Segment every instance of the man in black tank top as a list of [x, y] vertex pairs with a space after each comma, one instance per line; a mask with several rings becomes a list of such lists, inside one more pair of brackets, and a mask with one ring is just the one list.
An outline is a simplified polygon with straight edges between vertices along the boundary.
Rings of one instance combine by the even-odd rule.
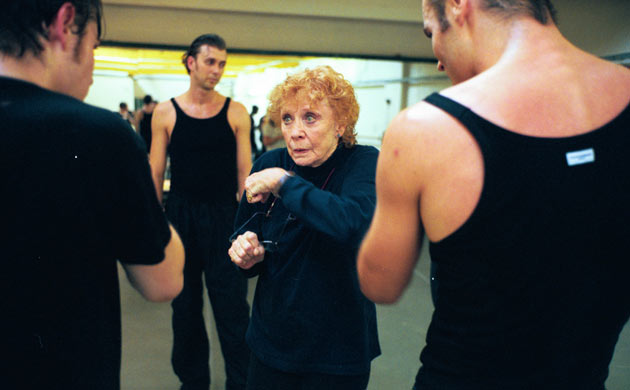
[[182, 95], [157, 105], [153, 115], [150, 161], [158, 198], [162, 199], [163, 184], [167, 153], [170, 157], [171, 171], [171, 185], [166, 207], [167, 216], [181, 235], [186, 251], [183, 292], [172, 302], [174, 342], [172, 356], [173, 368], [182, 383], [182, 389], [208, 389], [210, 384], [209, 359], [209, 344], [202, 312], [203, 276], [212, 308], [225, 362], [227, 390], [244, 389], [249, 359], [249, 351], [244, 339], [249, 319], [249, 307], [246, 300], [247, 282], [231, 262], [227, 254], [238, 198], [243, 192], [244, 181], [251, 169], [250, 124], [249, 114], [243, 105], [221, 95], [214, 89], [223, 73], [227, 57], [225, 43], [218, 35], [206, 34], [195, 39], [182, 60], [190, 76], [190, 89]]
[[630, 225], [629, 178], [630, 163], [626, 151], [630, 146], [630, 70], [602, 60], [576, 48], [563, 37], [555, 25], [555, 11], [549, 1], [429, 0], [423, 1], [424, 32], [431, 39], [439, 70], [446, 72], [455, 85], [403, 111], [392, 122], [383, 141], [376, 178], [378, 200], [372, 225], [362, 244], [357, 261], [361, 290], [374, 302], [393, 303], [403, 294], [417, 260], [424, 231], [429, 238], [431, 258], [436, 268], [435, 310], [421, 356], [422, 366], [416, 378], [415, 389], [603, 389], [618, 337], [630, 315], [630, 295], [627, 290]]

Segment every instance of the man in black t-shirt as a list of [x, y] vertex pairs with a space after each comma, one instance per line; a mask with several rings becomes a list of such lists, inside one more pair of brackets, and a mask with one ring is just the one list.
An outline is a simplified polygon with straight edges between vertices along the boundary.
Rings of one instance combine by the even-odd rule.
[[119, 282], [117, 272], [117, 259], [121, 262], [132, 285], [146, 298], [153, 301], [168, 301], [181, 291], [183, 280], [183, 247], [177, 234], [168, 224], [155, 195], [145, 150], [139, 137], [114, 113], [81, 103], [92, 81], [95, 48], [99, 42], [101, 19], [101, 0], [59, 2], [38, 0], [3, 3], [0, 7], [0, 105], [0, 164], [2, 170], [3, 226], [0, 289], [3, 330], [0, 334], [0, 372], [3, 382], [20, 389], [120, 389], [121, 344]]

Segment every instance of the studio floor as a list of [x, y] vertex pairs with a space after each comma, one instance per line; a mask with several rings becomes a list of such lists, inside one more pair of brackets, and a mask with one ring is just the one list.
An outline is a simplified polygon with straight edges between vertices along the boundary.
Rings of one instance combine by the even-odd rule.
[[[377, 305], [379, 333], [382, 351], [382, 355], [373, 361], [370, 382], [367, 390], [410, 390], [419, 365], [419, 353], [424, 344], [426, 333], [433, 309], [430, 297], [429, 281], [428, 277], [429, 269], [428, 245], [424, 245], [422, 254], [414, 272], [414, 276], [404, 295], [397, 304], [389, 306]], [[132, 289], [121, 271], [121, 297], [123, 336], [121, 386], [121, 390], [179, 390], [179, 382], [170, 365], [170, 351], [172, 343], [172, 337], [170, 321], [171, 309], [168, 303], [152, 303], [144, 301], [137, 292]], [[610, 369], [610, 374], [606, 386], [608, 390], [630, 390], [630, 325], [627, 324], [620, 337]], [[212, 314], [206, 298], [205, 311], [211, 345], [211, 371], [212, 381], [211, 390], [224, 390], [225, 375], [219, 344], [212, 320]], [[251, 279], [249, 286], [250, 304], [255, 286], [255, 279]]]

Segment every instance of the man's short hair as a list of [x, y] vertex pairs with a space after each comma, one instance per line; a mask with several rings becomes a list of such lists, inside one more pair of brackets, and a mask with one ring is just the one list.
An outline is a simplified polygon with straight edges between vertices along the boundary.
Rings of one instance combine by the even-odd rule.
[[153, 99], [151, 95], [145, 95], [143, 99], [143, 104], [148, 105], [152, 103], [153, 101]]
[[[557, 24], [556, 10], [550, 0], [482, 0], [481, 5], [483, 9], [508, 18], [519, 16], [527, 15], [532, 17], [539, 22], [544, 25], [548, 24], [550, 20]], [[449, 24], [445, 12], [445, 0], [428, 0], [436, 14], [442, 31], [448, 30]]]
[[214, 34], [203, 34], [195, 39], [191, 44], [186, 53], [182, 57], [182, 62], [190, 75], [190, 70], [187, 64], [188, 58], [191, 57], [195, 58], [199, 52], [201, 46], [206, 45], [216, 48], [220, 50], [226, 50], [226, 44], [222, 37], [218, 35]]
[[121, 102], [119, 105], [119, 108], [122, 109], [127, 109], [128, 107], [126, 103], [125, 102]]
[[101, 0], [20, 0], [18, 1], [3, 1], [0, 6], [0, 53], [6, 55], [18, 58], [29, 52], [38, 57], [43, 49], [41, 39], [48, 39], [47, 31], [58, 11], [64, 3], [71, 3], [75, 8], [76, 12], [74, 21], [75, 27], [73, 32], [82, 38], [88, 22], [93, 21], [97, 23], [98, 34], [100, 38], [102, 31], [102, 5]]

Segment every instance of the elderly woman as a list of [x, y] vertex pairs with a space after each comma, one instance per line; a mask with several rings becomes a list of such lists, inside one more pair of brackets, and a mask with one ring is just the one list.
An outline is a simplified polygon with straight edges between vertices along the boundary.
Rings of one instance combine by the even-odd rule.
[[257, 160], [245, 184], [246, 194], [241, 201], [235, 224], [237, 228], [229, 254], [233, 262], [249, 276], [259, 275], [247, 337], [252, 352], [247, 389], [325, 389], [364, 390], [368, 384], [371, 360], [380, 354], [376, 323], [375, 306], [362, 295], [359, 288], [354, 258], [362, 238], [369, 225], [375, 206], [375, 172], [378, 153], [376, 148], [356, 145], [355, 127], [359, 110], [352, 85], [327, 65], [290, 76], [271, 92], [269, 112], [272, 120], [280, 124], [287, 147], [268, 152]]

